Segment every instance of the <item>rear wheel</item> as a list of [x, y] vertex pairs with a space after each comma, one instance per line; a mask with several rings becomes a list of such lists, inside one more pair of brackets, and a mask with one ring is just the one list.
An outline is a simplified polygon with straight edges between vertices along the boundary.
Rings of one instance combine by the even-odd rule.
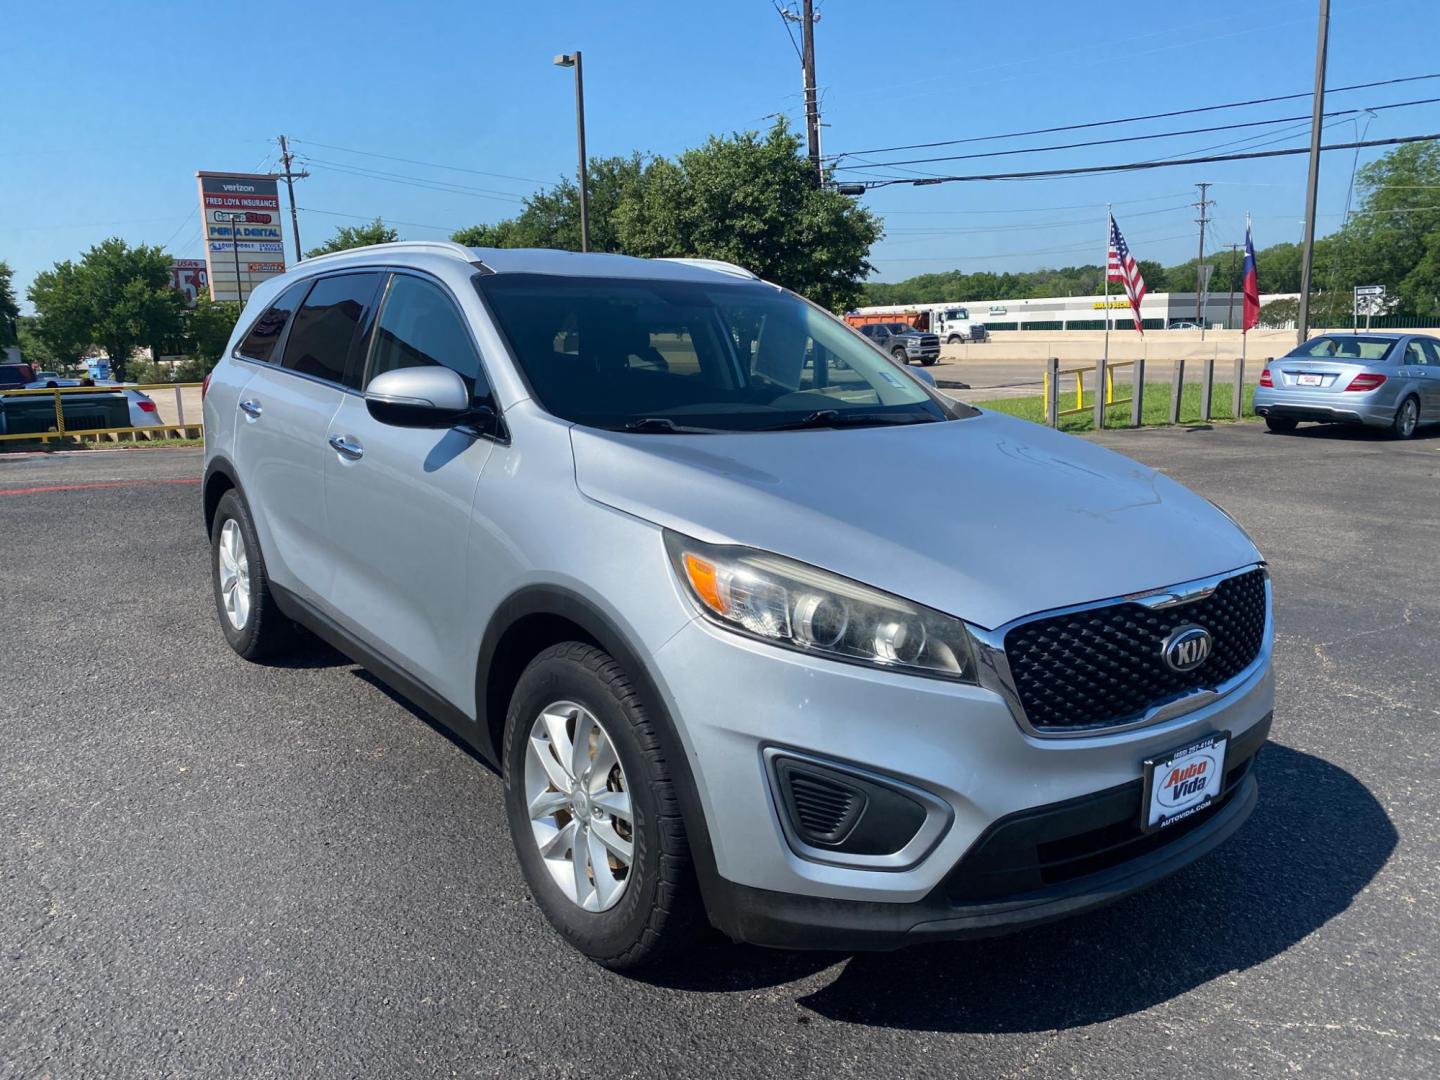
[[1298, 421], [1292, 418], [1268, 416], [1265, 419], [1266, 426], [1271, 432], [1282, 433], [1289, 433], [1295, 431]]
[[688, 944], [705, 922], [691, 867], [688, 844], [671, 775], [653, 725], [623, 669], [607, 654], [585, 643], [569, 642], [546, 649], [528, 666], [517, 684], [507, 715], [504, 755], [507, 814], [521, 869], [538, 904], [553, 927], [577, 949], [607, 967], [620, 970], [652, 963]]
[[909, 361], [906, 351], [902, 348], [897, 348], [891, 351], [893, 359], [898, 363], [904, 365], [908, 365]]
[[1419, 423], [1419, 409], [1417, 400], [1413, 397], [1407, 397], [1400, 405], [1392, 422], [1390, 430], [1393, 437], [1400, 439], [1409, 439], [1414, 435]]
[[287, 650], [295, 644], [294, 626], [279, 610], [272, 595], [258, 538], [247, 505], [238, 491], [231, 489], [222, 496], [217, 506], [212, 526], [212, 582], [218, 618], [225, 638], [235, 652], [247, 660], [257, 661]]

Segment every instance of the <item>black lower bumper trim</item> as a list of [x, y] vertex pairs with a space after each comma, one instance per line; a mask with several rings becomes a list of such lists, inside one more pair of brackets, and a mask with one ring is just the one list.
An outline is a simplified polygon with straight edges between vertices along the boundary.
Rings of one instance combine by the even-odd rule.
[[706, 901], [712, 923], [735, 940], [776, 948], [851, 951], [888, 951], [928, 940], [948, 940], [997, 936], [1062, 918], [1114, 902], [1158, 882], [1218, 847], [1246, 821], [1258, 801], [1258, 786], [1252, 773], [1247, 772], [1225, 803], [1172, 842], [1107, 870], [1021, 895], [984, 903], [955, 904], [943, 883], [922, 900], [906, 904], [826, 899], [775, 892], [719, 881], [707, 890]]

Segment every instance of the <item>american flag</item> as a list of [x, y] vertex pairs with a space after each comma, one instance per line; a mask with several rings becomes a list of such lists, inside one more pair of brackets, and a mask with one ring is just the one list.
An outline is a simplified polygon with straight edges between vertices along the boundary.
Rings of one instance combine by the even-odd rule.
[[1112, 215], [1110, 222], [1110, 238], [1107, 267], [1107, 280], [1122, 283], [1131, 306], [1136, 330], [1144, 333], [1140, 312], [1140, 305], [1146, 293], [1146, 286], [1141, 273]]

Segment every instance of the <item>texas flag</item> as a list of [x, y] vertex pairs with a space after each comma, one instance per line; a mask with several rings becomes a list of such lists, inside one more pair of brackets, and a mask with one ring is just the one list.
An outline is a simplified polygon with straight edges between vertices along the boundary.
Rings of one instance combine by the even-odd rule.
[[1260, 308], [1257, 267], [1250, 228], [1247, 222], [1243, 268], [1243, 298], [1242, 331], [1246, 332], [1258, 324]]

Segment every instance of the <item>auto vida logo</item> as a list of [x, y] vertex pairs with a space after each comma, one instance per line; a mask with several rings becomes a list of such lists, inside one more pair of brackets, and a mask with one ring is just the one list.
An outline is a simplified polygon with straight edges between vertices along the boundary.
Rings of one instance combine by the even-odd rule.
[[1212, 650], [1212, 637], [1206, 628], [1191, 624], [1177, 628], [1161, 644], [1161, 654], [1167, 666], [1178, 672], [1189, 672], [1201, 666], [1208, 658]]
[[1168, 809], [1178, 808], [1204, 793], [1215, 765], [1211, 752], [1205, 752], [1194, 759], [1173, 767], [1163, 780], [1158, 796], [1159, 803]]

